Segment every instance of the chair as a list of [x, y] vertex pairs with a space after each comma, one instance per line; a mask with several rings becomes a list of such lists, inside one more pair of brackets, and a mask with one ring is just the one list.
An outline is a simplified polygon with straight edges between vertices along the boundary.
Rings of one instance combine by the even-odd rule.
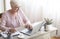
[[0, 13], [0, 18], [1, 18], [3, 13]]

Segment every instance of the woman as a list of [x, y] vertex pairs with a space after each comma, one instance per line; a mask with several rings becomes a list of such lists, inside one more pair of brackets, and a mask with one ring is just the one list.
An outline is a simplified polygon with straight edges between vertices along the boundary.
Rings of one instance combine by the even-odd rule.
[[12, 33], [16, 31], [16, 29], [14, 29], [20, 27], [22, 23], [26, 26], [25, 27], [29, 29], [30, 31], [32, 28], [31, 23], [29, 21], [23, 13], [23, 12], [20, 7], [17, 1], [16, 0], [12, 0], [10, 1], [11, 7], [11, 9], [7, 11], [4, 12], [2, 16], [2, 20], [0, 21], [2, 21], [0, 27], [4, 29], [0, 29], [3, 30], [7, 30]]

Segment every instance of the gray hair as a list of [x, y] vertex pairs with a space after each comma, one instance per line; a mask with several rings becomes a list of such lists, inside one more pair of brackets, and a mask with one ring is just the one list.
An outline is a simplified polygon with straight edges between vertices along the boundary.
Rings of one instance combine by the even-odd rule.
[[10, 0], [10, 4], [13, 6], [17, 6], [20, 7], [20, 5], [19, 0]]

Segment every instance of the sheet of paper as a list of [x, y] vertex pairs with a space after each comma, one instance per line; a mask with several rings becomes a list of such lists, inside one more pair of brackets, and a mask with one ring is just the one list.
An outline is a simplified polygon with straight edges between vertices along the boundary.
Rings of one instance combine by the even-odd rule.
[[[11, 34], [11, 36], [16, 36], [20, 35], [20, 32], [18, 31], [16, 32]], [[6, 32], [1, 32], [1, 34], [3, 37], [7, 37], [8, 36]]]

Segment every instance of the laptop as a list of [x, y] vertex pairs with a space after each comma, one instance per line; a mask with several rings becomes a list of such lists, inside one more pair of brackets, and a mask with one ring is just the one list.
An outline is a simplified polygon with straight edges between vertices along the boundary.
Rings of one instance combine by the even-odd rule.
[[29, 36], [34, 34], [38, 32], [41, 26], [41, 22], [37, 22], [32, 25], [33, 29], [34, 30], [31, 30], [25, 29], [20, 32], [22, 33]]

